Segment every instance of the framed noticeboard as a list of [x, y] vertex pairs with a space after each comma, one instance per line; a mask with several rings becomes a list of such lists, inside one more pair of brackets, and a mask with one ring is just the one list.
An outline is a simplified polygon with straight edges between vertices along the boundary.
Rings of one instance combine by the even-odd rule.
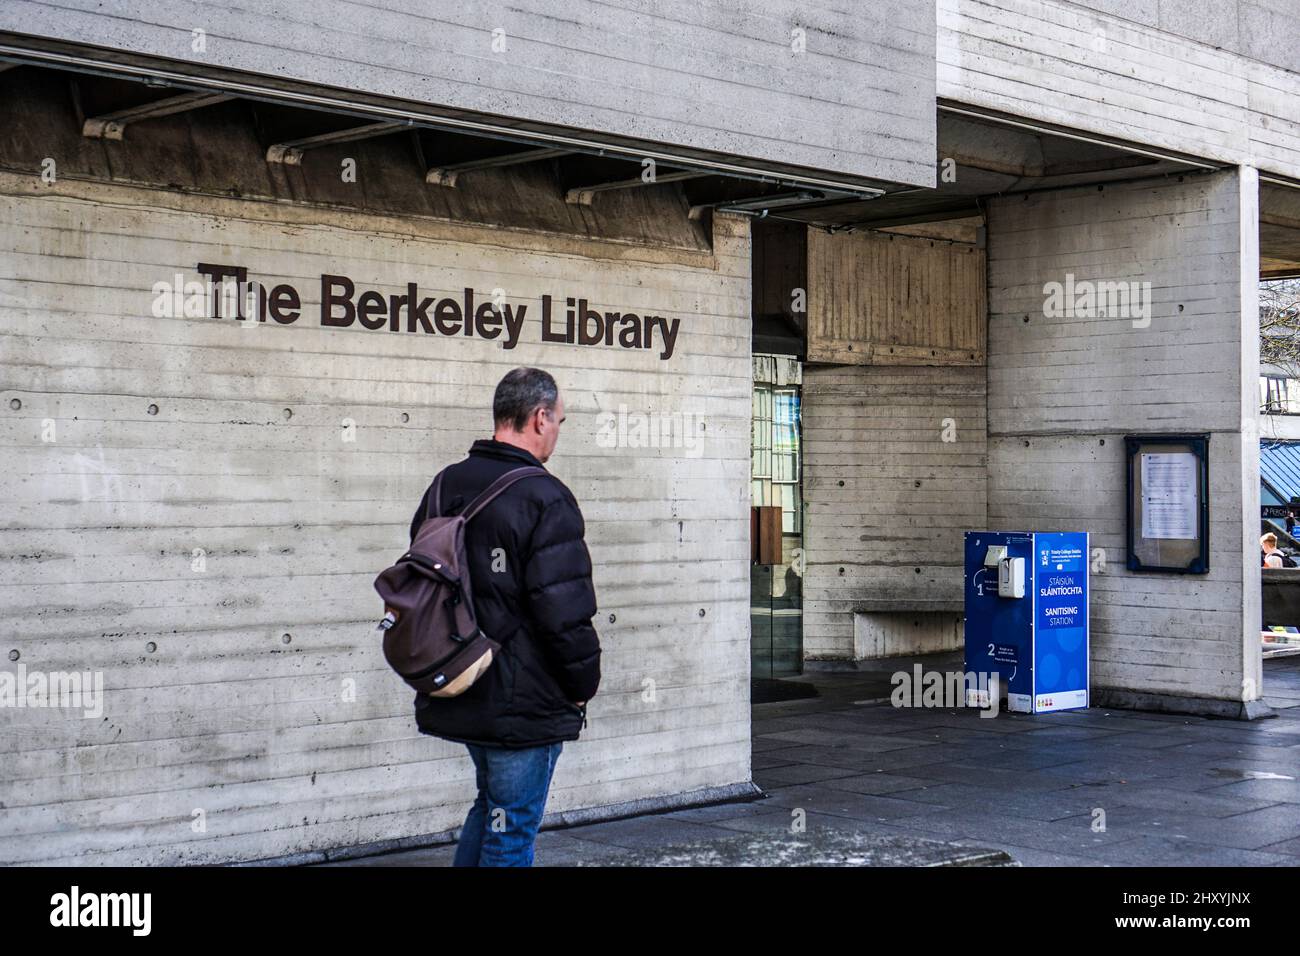
[[1175, 573], [1209, 573], [1208, 510], [1208, 434], [1126, 436], [1127, 474], [1127, 568], [1132, 571]]

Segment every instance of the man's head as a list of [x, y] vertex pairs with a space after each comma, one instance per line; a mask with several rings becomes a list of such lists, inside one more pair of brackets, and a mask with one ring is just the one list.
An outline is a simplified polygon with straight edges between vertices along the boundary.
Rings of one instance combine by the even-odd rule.
[[1275, 533], [1271, 532], [1266, 532], [1260, 539], [1261, 549], [1266, 552], [1277, 550], [1278, 539]]
[[494, 439], [525, 449], [542, 462], [546, 462], [554, 450], [558, 437], [560, 424], [565, 420], [564, 403], [554, 379], [548, 372], [537, 368], [519, 367], [506, 374], [496, 388], [493, 405], [494, 425]]

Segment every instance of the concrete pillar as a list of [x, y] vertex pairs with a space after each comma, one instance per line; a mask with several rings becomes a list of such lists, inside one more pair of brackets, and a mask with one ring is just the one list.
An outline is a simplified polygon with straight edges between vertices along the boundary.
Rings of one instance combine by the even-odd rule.
[[[1010, 530], [1088, 530], [1094, 538], [1092, 674], [1094, 703], [1230, 716], [1260, 715], [1260, 601], [1257, 403], [1258, 351], [1258, 178], [1254, 169], [1243, 168], [1210, 174], [1036, 193], [993, 200], [988, 209], [990, 313], [988, 385], [989, 527]], [[1125, 433], [1209, 432], [1209, 574], [1199, 575], [1136, 573], [1125, 569]], [[1126, 315], [1049, 315], [1045, 284], [1068, 281], [1149, 282]]]

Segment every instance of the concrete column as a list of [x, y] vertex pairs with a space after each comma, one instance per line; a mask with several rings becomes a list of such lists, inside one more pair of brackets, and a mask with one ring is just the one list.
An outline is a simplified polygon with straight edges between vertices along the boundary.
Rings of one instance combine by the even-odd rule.
[[[1092, 670], [1095, 703], [1231, 716], [1255, 716], [1262, 713], [1260, 655], [1259, 485], [1256, 398], [1258, 367], [1258, 183], [1255, 169], [1242, 168], [1211, 174], [1046, 192], [994, 200], [989, 207], [989, 526], [1009, 530], [1088, 530], [1093, 535]], [[1128, 572], [1125, 566], [1125, 433], [1209, 432], [1209, 574], [1191, 575]], [[1139, 283], [1127, 310], [1058, 314], [1045, 307], [1050, 283], [1064, 283], [1075, 281]]]

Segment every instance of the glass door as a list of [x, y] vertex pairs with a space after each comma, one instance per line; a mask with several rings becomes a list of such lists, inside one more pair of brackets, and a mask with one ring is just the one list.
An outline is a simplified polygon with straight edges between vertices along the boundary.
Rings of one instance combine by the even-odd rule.
[[752, 549], [751, 586], [751, 673], [754, 678], [778, 678], [802, 673], [803, 502], [801, 488], [800, 365], [792, 357], [756, 355], [751, 446], [751, 504], [755, 510], [751, 522], [752, 532], [758, 539]]

